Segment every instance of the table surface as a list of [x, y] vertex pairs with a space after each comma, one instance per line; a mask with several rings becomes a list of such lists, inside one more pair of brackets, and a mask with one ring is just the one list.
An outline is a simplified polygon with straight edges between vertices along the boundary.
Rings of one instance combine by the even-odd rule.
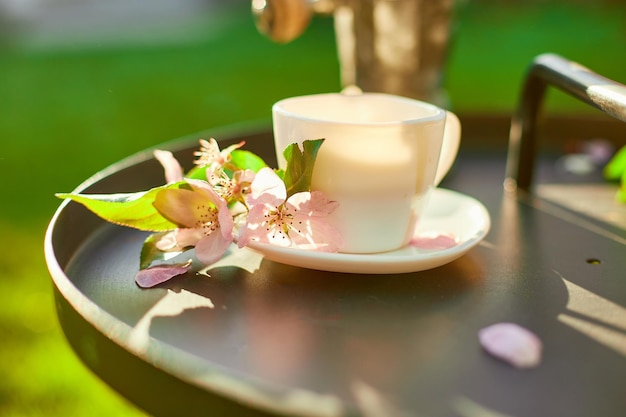
[[[52, 221], [46, 237], [46, 256], [54, 284], [59, 319], [68, 339], [78, 356], [101, 378], [148, 413], [159, 415], [235, 415], [498, 416], [622, 416], [626, 400], [626, 229], [536, 195], [518, 195], [503, 192], [505, 153], [462, 149], [457, 162], [442, 186], [477, 198], [488, 208], [492, 223], [491, 231], [480, 245], [450, 264], [424, 272], [394, 275], [358, 275], [313, 271], [270, 262], [249, 251], [234, 251], [207, 275], [186, 274], [154, 289], [142, 290], [133, 281], [144, 233], [105, 224], [76, 203], [64, 203]], [[497, 322], [514, 322], [534, 331], [544, 343], [542, 364], [530, 370], [518, 370], [484, 353], [476, 338], [479, 329]], [[124, 160], [83, 184], [85, 193], [136, 191], [162, 183], [162, 169], [148, 152]], [[247, 148], [273, 161], [272, 135], [265, 131], [235, 131], [221, 135], [228, 143], [245, 139]], [[197, 144], [195, 137], [167, 145], [188, 168]], [[539, 172], [539, 181], [554, 176]]]

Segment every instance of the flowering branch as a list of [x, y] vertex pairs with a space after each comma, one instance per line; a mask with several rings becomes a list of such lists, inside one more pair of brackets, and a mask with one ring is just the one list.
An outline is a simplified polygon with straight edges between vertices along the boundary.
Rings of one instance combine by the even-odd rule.
[[302, 150], [294, 143], [283, 152], [287, 162], [286, 170], [275, 172], [257, 155], [242, 149], [243, 142], [221, 149], [215, 139], [201, 140], [199, 150], [195, 152], [194, 167], [186, 174], [171, 152], [160, 150], [154, 152], [155, 158], [163, 165], [166, 184], [149, 190], [135, 193], [102, 195], [65, 193], [56, 194], [61, 198], [68, 198], [83, 205], [100, 217], [112, 223], [153, 233], [144, 241], [140, 256], [140, 269], [135, 278], [140, 287], [151, 287], [191, 270], [193, 260], [189, 257], [180, 263], [179, 256], [191, 250], [195, 252], [196, 259], [204, 265], [209, 265], [219, 260], [234, 240], [241, 247], [257, 242], [317, 251], [336, 252], [342, 244], [341, 235], [324, 219], [336, 209], [338, 203], [330, 201], [320, 192], [310, 190], [313, 166], [323, 139], [304, 141]]

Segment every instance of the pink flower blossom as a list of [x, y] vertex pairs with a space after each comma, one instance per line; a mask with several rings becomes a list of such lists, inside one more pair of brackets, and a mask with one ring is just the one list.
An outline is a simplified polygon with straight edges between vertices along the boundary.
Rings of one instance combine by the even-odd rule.
[[273, 244], [285, 247], [293, 246], [302, 249], [315, 250], [325, 252], [335, 252], [339, 250], [343, 242], [339, 232], [327, 222], [325, 218], [334, 211], [339, 203], [330, 201], [319, 191], [297, 193], [288, 198], [285, 185], [271, 168], [263, 168], [257, 174], [250, 188], [250, 192], [247, 196], [247, 202], [250, 209], [247, 216], [247, 220], [241, 229], [238, 243], [240, 247], [246, 246], [250, 241]]
[[227, 249], [233, 239], [233, 219], [228, 209], [226, 201], [217, 194], [207, 182], [187, 179], [193, 189], [167, 189], [160, 191], [154, 202], [155, 208], [167, 219], [179, 226], [179, 228], [165, 235], [157, 244], [157, 248], [164, 251], [179, 250], [190, 247], [195, 247], [196, 257], [205, 265], [213, 263], [220, 259]]
[[216, 192], [219, 195], [228, 202], [244, 202], [246, 194], [249, 192], [251, 184], [255, 177], [255, 173], [251, 170], [247, 169], [245, 170], [239, 170], [234, 172], [232, 178], [222, 171], [218, 174], [218, 172], [207, 172], [207, 180]]
[[237, 144], [232, 145], [223, 150], [220, 150], [218, 143], [213, 137], [208, 140], [200, 139], [200, 150], [195, 152], [196, 159], [194, 163], [199, 166], [204, 166], [208, 167], [208, 171], [220, 170], [229, 162], [231, 157], [230, 155], [232, 151], [241, 147], [246, 143], [243, 141]]

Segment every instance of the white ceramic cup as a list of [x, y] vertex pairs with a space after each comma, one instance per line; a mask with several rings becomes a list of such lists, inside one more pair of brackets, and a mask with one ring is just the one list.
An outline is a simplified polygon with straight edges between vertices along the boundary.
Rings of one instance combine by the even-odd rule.
[[427, 203], [430, 191], [437, 186], [453, 164], [459, 148], [461, 128], [458, 118], [453, 114], [431, 104], [408, 98], [381, 93], [359, 93], [355, 94], [330, 93], [288, 98], [275, 103], [272, 109], [275, 144], [279, 167], [284, 168], [286, 164], [282, 152], [291, 143], [301, 143], [305, 140], [324, 138], [313, 170], [312, 189], [322, 191], [330, 199], [338, 202], [339, 206], [328, 219], [342, 234], [345, 243], [339, 251], [346, 253], [373, 253], [395, 250], [408, 243]]

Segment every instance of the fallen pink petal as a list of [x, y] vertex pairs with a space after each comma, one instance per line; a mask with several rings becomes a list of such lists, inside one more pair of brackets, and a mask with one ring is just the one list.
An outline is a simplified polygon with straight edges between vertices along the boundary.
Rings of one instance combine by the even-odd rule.
[[149, 288], [167, 281], [176, 276], [184, 274], [189, 271], [192, 265], [191, 261], [183, 264], [165, 265], [159, 265], [140, 270], [135, 276], [135, 280], [138, 285], [143, 288]]
[[518, 368], [530, 368], [538, 366], [541, 360], [542, 344], [541, 340], [533, 333], [527, 329], [514, 323], [497, 323], [480, 330], [478, 335], [481, 346], [491, 355], [504, 361]]
[[457, 246], [457, 240], [454, 236], [442, 234], [427, 234], [415, 236], [410, 240], [409, 245], [418, 248], [422, 249], [435, 250], [441, 250], [451, 248]]

